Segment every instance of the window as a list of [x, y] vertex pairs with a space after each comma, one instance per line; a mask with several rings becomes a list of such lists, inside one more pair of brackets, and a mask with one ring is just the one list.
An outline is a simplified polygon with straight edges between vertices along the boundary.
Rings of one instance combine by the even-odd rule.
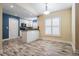
[[60, 34], [60, 17], [51, 17], [53, 18], [46, 19], [45, 22], [45, 33], [46, 35], [59, 36]]

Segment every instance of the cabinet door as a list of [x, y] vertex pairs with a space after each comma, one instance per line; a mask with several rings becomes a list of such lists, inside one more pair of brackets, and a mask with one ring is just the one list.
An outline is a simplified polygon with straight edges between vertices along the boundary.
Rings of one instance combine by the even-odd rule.
[[35, 34], [35, 40], [39, 39], [39, 31], [36, 31]]
[[22, 34], [22, 40], [23, 42], [27, 42], [27, 31], [23, 31]]
[[27, 31], [27, 43], [31, 42], [33, 39], [33, 32], [31, 31]]
[[39, 35], [39, 31], [35, 31], [37, 30], [33, 31], [27, 31], [27, 43], [29, 43], [38, 39]]

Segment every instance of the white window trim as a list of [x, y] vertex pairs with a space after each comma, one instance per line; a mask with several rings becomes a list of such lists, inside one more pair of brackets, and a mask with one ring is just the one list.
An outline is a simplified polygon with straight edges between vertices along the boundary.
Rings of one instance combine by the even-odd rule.
[[[47, 19], [51, 19], [51, 34], [52, 32], [52, 20], [53, 18], [58, 17], [60, 19], [59, 22], [59, 35], [58, 35], [46, 34], [46, 31], [45, 34], [47, 36], [53, 36], [60, 37], [61, 35], [61, 17], [59, 16], [53, 16], [55, 17], [51, 17], [47, 18]], [[46, 25], [45, 26], [46, 28]], [[46, 30], [46, 29], [45, 28], [45, 30]], [[46, 20], [46, 19], [45, 19], [45, 20]]]

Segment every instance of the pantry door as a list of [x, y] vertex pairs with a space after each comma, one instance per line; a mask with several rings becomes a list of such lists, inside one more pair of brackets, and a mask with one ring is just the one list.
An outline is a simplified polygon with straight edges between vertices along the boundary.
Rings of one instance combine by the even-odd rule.
[[9, 39], [13, 39], [18, 37], [18, 20], [15, 18], [9, 18]]

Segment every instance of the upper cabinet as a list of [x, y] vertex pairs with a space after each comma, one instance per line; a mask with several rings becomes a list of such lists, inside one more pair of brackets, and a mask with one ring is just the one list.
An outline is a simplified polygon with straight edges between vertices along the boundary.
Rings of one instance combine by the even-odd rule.
[[22, 23], [26, 24], [26, 27], [29, 27], [38, 28], [38, 22], [37, 18], [29, 18], [25, 19], [20, 19], [20, 27]]

